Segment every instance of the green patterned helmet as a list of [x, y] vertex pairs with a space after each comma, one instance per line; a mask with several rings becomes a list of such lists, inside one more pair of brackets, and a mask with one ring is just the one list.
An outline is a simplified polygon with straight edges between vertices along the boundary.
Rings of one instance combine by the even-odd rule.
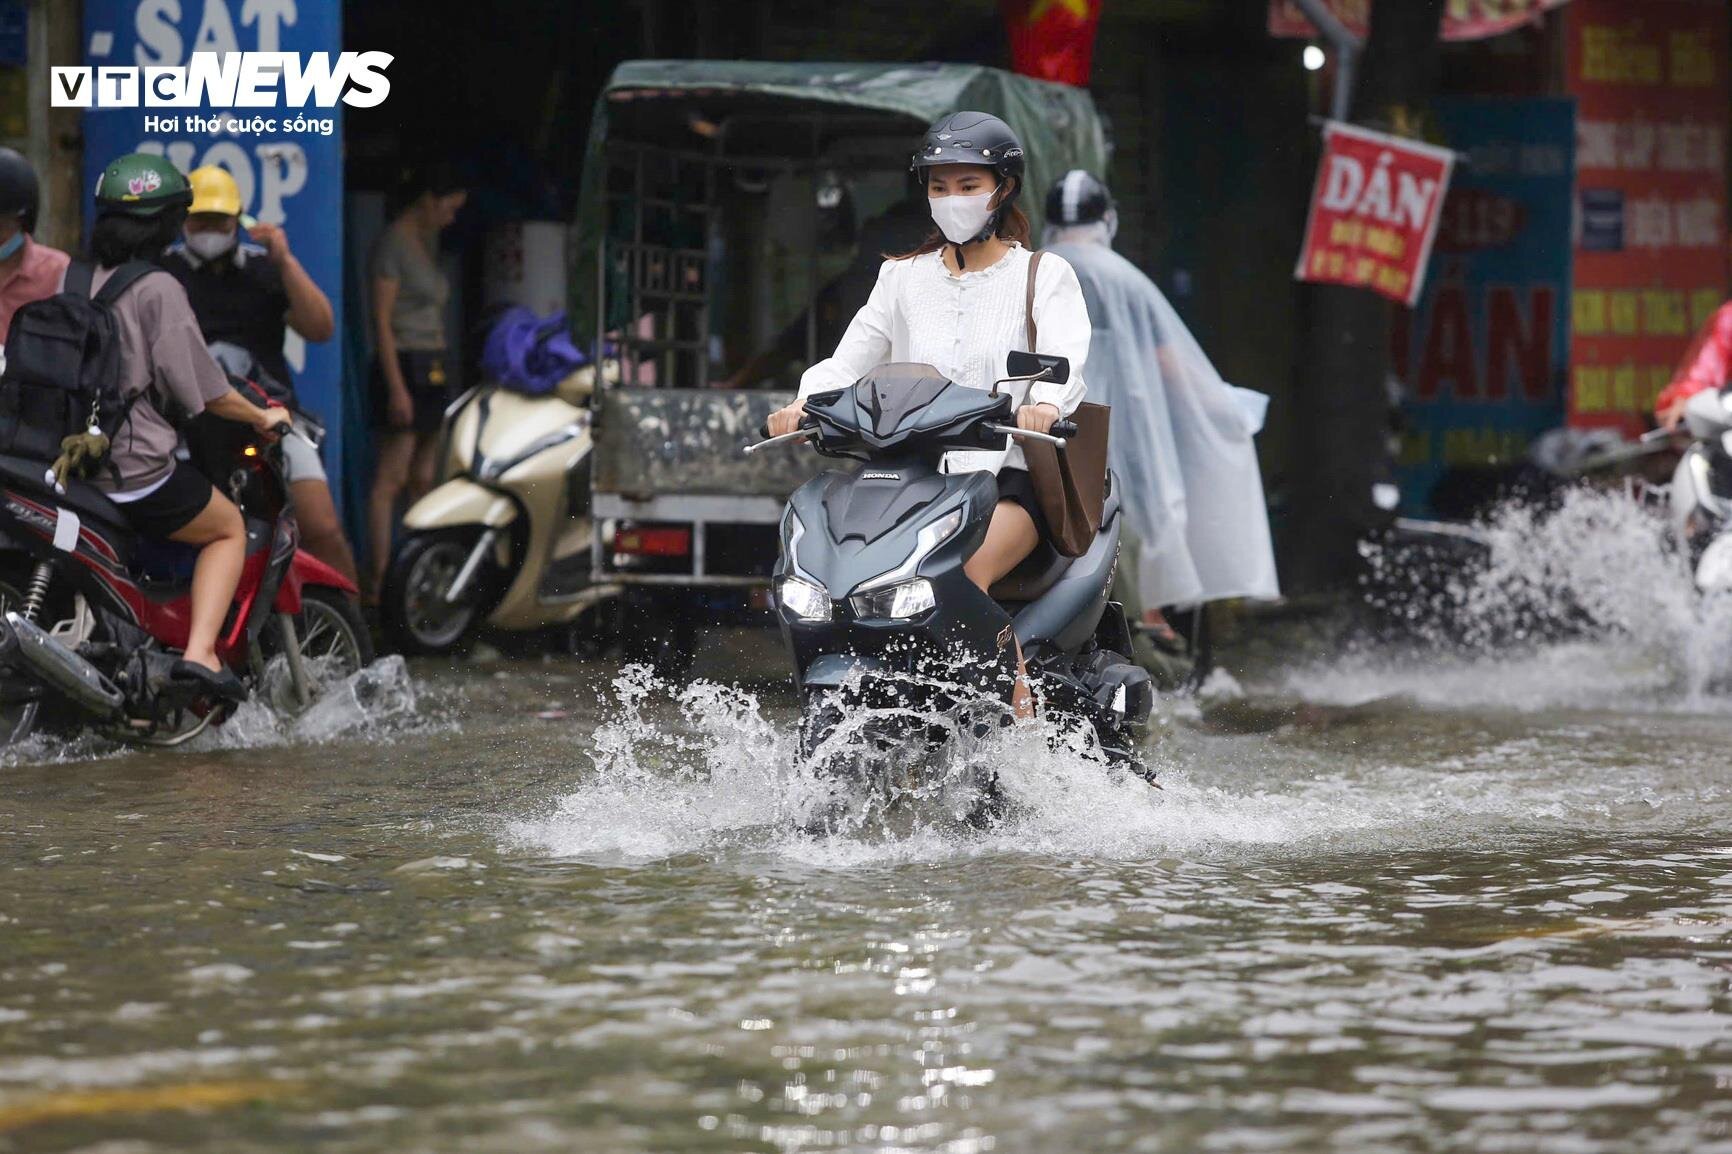
[[139, 217], [152, 217], [169, 210], [186, 208], [192, 202], [192, 192], [187, 178], [163, 156], [140, 153], [134, 153], [119, 157], [106, 166], [96, 188], [96, 205], [100, 212], [117, 212]]

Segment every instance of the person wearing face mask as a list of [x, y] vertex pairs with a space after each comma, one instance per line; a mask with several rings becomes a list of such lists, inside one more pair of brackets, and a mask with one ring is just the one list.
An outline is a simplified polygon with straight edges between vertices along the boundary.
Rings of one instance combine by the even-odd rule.
[[39, 205], [39, 186], [36, 171], [26, 158], [12, 149], [0, 147], [0, 346], [4, 345], [14, 311], [25, 303], [54, 296], [71, 260], [68, 254], [35, 241], [33, 236]]
[[[924, 177], [933, 229], [922, 245], [883, 261], [872, 294], [850, 324], [833, 356], [806, 369], [796, 401], [770, 417], [771, 435], [795, 431], [804, 415], [804, 398], [816, 392], [849, 386], [879, 364], [901, 362], [929, 363], [956, 384], [987, 391], [1004, 374], [1008, 352], [1026, 348], [1027, 278], [1031, 259], [1028, 220], [1016, 205], [1026, 171], [1024, 151], [1013, 131], [999, 118], [979, 112], [956, 112], [930, 127], [911, 167]], [[1033, 309], [1039, 347], [1035, 351], [1067, 357], [1071, 370], [1066, 384], [1047, 381], [1030, 384], [1015, 417], [1018, 427], [1043, 433], [1083, 401], [1091, 331], [1085, 302], [1075, 273], [1062, 258], [1047, 256], [1037, 265]], [[984, 592], [1030, 554], [1048, 530], [1021, 449], [1013, 438], [1007, 450], [949, 453], [945, 460], [946, 472], [989, 471], [997, 476], [1000, 499], [984, 540], [966, 565], [967, 576]], [[1019, 717], [1034, 712], [1024, 677], [1019, 677], [1015, 703]]]
[[[260, 371], [259, 385], [270, 397], [298, 415], [301, 411], [283, 347], [289, 329], [310, 343], [322, 343], [334, 336], [334, 313], [330, 302], [293, 254], [285, 231], [278, 225], [251, 223], [246, 229], [252, 240], [242, 240], [242, 199], [235, 178], [220, 166], [206, 165], [187, 175], [193, 196], [180, 240], [163, 255], [160, 264], [183, 285], [206, 342], [233, 344], [249, 354]], [[306, 549], [353, 581], [356, 576], [356, 564], [337, 515], [327, 476], [316, 447], [301, 436], [282, 440], [282, 462]], [[302, 433], [308, 429], [305, 417], [297, 417]]]

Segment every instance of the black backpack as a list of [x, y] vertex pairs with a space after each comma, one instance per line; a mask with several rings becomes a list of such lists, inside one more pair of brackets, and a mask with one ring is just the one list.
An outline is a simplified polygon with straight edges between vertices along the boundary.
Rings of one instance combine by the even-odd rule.
[[0, 377], [0, 453], [52, 463], [61, 455], [63, 438], [96, 428], [111, 441], [126, 422], [139, 393], [129, 400], [121, 395], [121, 338], [111, 305], [141, 277], [161, 270], [151, 262], [131, 261], [118, 267], [95, 295], [91, 295], [95, 266], [81, 261], [69, 265], [61, 294], [22, 305], [15, 311], [5, 345], [5, 372]]

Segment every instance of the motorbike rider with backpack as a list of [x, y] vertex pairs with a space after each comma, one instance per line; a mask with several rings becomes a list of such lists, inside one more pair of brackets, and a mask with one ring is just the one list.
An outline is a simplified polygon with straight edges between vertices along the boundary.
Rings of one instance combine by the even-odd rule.
[[[187, 175], [194, 195], [181, 240], [170, 248], [160, 262], [184, 287], [205, 338], [224, 367], [255, 382], [269, 397], [295, 412], [297, 429], [306, 436], [286, 438], [282, 446], [282, 461], [304, 547], [351, 581], [356, 579], [355, 562], [336, 511], [329, 483], [314, 437], [317, 421], [300, 406], [283, 343], [289, 330], [309, 344], [329, 341], [335, 332], [332, 304], [293, 254], [284, 227], [243, 218], [241, 189], [225, 168], [206, 164]], [[229, 363], [230, 354], [220, 345], [244, 351], [246, 367]]]
[[175, 675], [196, 677], [221, 697], [238, 702], [246, 697], [246, 687], [217, 659], [216, 640], [238, 585], [245, 559], [246, 533], [240, 510], [191, 464], [175, 459], [178, 435], [165, 409], [190, 417], [207, 410], [224, 419], [251, 426], [262, 435], [281, 435], [291, 424], [287, 409], [259, 407], [236, 391], [208, 351], [184, 289], [173, 277], [152, 263], [178, 235], [192, 197], [186, 178], [164, 157], [132, 153], [109, 163], [97, 185], [89, 261], [71, 265], [62, 292], [87, 297], [108, 309], [118, 346], [118, 377], [106, 386], [117, 394], [122, 417], [107, 435], [106, 452], [89, 479], [118, 505], [141, 535], [180, 542], [198, 548], [192, 584], [189, 640]]
[[[851, 386], [875, 366], [892, 362], [929, 363], [952, 382], [985, 391], [1003, 374], [1008, 354], [1025, 346], [1031, 311], [1040, 351], [1069, 359], [1068, 381], [1034, 381], [1015, 417], [1019, 428], [1045, 434], [1085, 398], [1083, 371], [1092, 334], [1078, 277], [1063, 259], [1049, 255], [1031, 270], [1029, 221], [1016, 205], [1026, 172], [1023, 147], [1009, 126], [997, 117], [977, 112], [956, 112], [930, 127], [910, 166], [925, 179], [933, 229], [922, 245], [883, 262], [869, 300], [850, 324], [833, 356], [806, 369], [797, 401], [769, 417], [771, 436], [794, 432], [804, 416], [804, 399], [816, 392]], [[968, 578], [984, 592], [1031, 554], [1048, 529], [1020, 447], [1013, 442], [1007, 450], [948, 453], [946, 472], [991, 471], [997, 475], [999, 499], [986, 536], [965, 567]], [[1019, 643], [1015, 710], [1023, 718], [1034, 713]]]

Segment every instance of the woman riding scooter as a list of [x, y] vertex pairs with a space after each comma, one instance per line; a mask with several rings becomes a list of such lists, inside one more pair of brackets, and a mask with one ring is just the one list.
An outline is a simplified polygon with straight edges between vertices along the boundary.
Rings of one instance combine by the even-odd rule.
[[[1018, 138], [1002, 120], [981, 112], [956, 112], [930, 127], [911, 166], [924, 177], [935, 231], [916, 249], [884, 260], [870, 298], [850, 324], [833, 356], [805, 370], [796, 402], [770, 416], [768, 432], [773, 436], [794, 432], [804, 415], [804, 399], [816, 392], [850, 386], [877, 365], [894, 362], [928, 363], [957, 384], [986, 391], [1003, 375], [1007, 354], [1025, 345], [1030, 223], [1015, 203], [1022, 190], [1026, 159]], [[1044, 433], [1085, 399], [1083, 371], [1092, 333], [1078, 278], [1067, 263], [1049, 253], [1036, 268], [1033, 309], [1040, 352], [1066, 357], [1071, 368], [1066, 383], [1034, 382], [1016, 415], [1019, 428]], [[1013, 441], [1008, 450], [948, 453], [946, 472], [990, 471], [997, 475], [999, 500], [984, 541], [966, 564], [967, 577], [984, 592], [1028, 557], [1048, 530], [1021, 449]], [[1019, 644], [1015, 711], [1023, 719], [1034, 714]]]
[[[244, 685], [219, 661], [215, 649], [218, 634], [236, 591], [245, 561], [246, 533], [241, 513], [195, 467], [174, 457], [179, 435], [161, 409], [170, 402], [190, 416], [205, 410], [273, 437], [287, 430], [291, 418], [284, 408], [260, 408], [235, 391], [208, 351], [184, 289], [172, 276], [155, 268], [138, 277], [111, 303], [121, 344], [121, 394], [133, 403], [92, 483], [107, 493], [141, 535], [184, 543], [200, 550], [194, 568], [189, 642], [174, 672], [203, 682], [218, 697], [237, 702], [248, 696]], [[186, 178], [163, 157], [132, 153], [108, 164], [96, 188], [96, 214], [90, 245], [95, 268], [87, 290], [93, 294], [131, 262], [153, 261], [177, 238], [193, 196]]]

